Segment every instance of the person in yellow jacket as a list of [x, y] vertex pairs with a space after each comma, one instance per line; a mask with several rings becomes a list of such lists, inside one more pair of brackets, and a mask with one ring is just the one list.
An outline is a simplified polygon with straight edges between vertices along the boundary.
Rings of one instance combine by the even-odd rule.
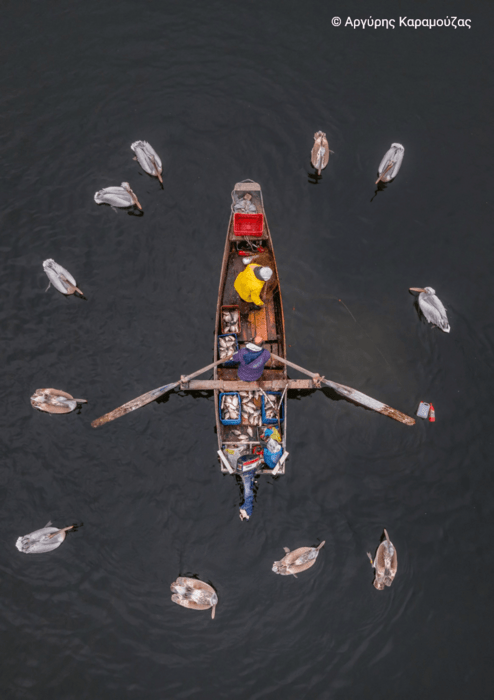
[[235, 289], [243, 301], [253, 303], [260, 307], [264, 304], [259, 295], [265, 283], [272, 277], [273, 273], [271, 268], [251, 263], [238, 275], [234, 283]]

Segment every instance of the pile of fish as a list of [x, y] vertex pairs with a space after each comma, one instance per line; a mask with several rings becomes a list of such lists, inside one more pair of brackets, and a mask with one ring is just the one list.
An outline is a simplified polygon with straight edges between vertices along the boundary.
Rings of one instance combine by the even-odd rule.
[[223, 359], [235, 353], [237, 347], [236, 344], [236, 340], [235, 336], [231, 335], [232, 336], [220, 337], [219, 340], [219, 358]]
[[222, 323], [223, 333], [239, 333], [240, 329], [239, 318], [239, 310], [232, 310], [222, 309]]
[[[249, 426], [244, 434], [241, 430], [235, 429], [231, 431], [231, 435], [235, 436], [239, 444], [247, 443], [254, 439], [254, 433], [253, 429]], [[240, 392], [248, 394], [250, 392]]]
[[264, 406], [265, 408], [265, 414], [266, 418], [271, 419], [278, 419], [279, 417], [278, 405], [276, 399], [276, 397], [272, 395], [266, 394], [264, 398], [265, 402]]
[[221, 414], [223, 420], [238, 420], [240, 408], [240, 404], [238, 396], [234, 394], [232, 395], [226, 395], [226, 394], [222, 396], [221, 405]]
[[246, 391], [239, 391], [242, 401], [242, 424], [246, 425], [261, 426], [262, 424], [262, 420], [261, 409], [257, 407], [254, 402], [258, 397], [259, 393], [257, 390], [252, 392]]

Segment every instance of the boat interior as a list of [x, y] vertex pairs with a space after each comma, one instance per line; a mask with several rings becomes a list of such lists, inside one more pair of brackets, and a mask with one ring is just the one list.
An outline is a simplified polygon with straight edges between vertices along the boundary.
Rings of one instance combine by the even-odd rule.
[[[283, 311], [278, 275], [271, 237], [265, 214], [261, 189], [257, 183], [249, 182], [237, 183], [232, 194], [232, 209], [224, 252], [216, 319], [215, 342], [215, 360], [219, 359], [218, 344], [218, 336], [223, 335], [222, 318], [222, 307], [238, 307], [240, 322], [240, 330], [236, 337], [240, 349], [257, 335], [263, 336], [265, 349], [282, 357], [286, 357], [286, 352]], [[235, 278], [246, 268], [244, 262], [250, 255], [254, 256], [251, 262], [268, 266], [273, 269], [273, 277], [261, 292], [261, 298], [264, 302], [264, 306], [252, 309], [252, 304], [242, 301], [234, 287]], [[263, 214], [262, 235], [236, 235], [234, 228], [234, 215], [239, 209], [246, 194], [249, 195], [249, 213]], [[215, 391], [215, 402], [219, 449], [239, 444], [238, 431], [243, 432], [249, 425], [247, 415], [242, 411], [241, 425], [224, 425], [219, 419], [219, 392]], [[253, 384], [253, 390], [262, 385], [262, 380], [287, 379], [287, 371], [285, 365], [271, 358], [266, 364], [260, 381]], [[228, 367], [221, 365], [215, 369], [215, 379], [234, 381], [238, 379], [236, 366]], [[274, 426], [281, 434], [284, 451], [286, 446], [286, 394], [282, 409], [283, 420], [278, 420]], [[246, 452], [259, 444], [257, 426], [252, 426], [254, 435], [245, 445]], [[277, 473], [284, 474], [284, 459], [283, 463]], [[265, 473], [272, 473], [271, 468], [261, 470]], [[228, 471], [222, 462], [222, 471]]]

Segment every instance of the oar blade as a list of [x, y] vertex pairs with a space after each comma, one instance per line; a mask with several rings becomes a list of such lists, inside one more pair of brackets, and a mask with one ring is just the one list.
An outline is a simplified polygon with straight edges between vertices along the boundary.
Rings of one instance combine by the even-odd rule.
[[360, 404], [370, 409], [392, 418], [402, 423], [410, 426], [415, 424], [415, 420], [411, 417], [376, 400], [366, 395], [359, 391], [346, 386], [324, 379], [321, 382], [334, 389], [339, 394], [350, 400]]
[[91, 426], [96, 428], [127, 414], [147, 404], [152, 402], [178, 386], [181, 382], [176, 382], [148, 392], [145, 394], [132, 400], [110, 412], [92, 421]]

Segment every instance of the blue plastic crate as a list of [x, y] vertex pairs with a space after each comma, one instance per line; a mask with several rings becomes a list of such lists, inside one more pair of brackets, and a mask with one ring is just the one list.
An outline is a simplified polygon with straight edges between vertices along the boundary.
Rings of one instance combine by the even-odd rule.
[[[235, 333], [226, 333], [228, 334], [219, 335], [218, 338], [218, 354], [219, 352], [219, 339], [222, 338], [226, 337], [233, 336], [235, 337], [236, 351], [237, 353], [239, 350], [238, 339], [238, 335]], [[222, 364], [221, 366], [226, 367], [235, 367], [238, 363], [234, 361], [230, 360]]]
[[[241, 398], [238, 392], [220, 392], [219, 397], [219, 416], [220, 420], [223, 425], [237, 425], [241, 424], [242, 415], [241, 404]], [[222, 397], [226, 395], [236, 395], [239, 400], [239, 415], [238, 419], [234, 420], [224, 419], [222, 416], [221, 407]]]
[[[262, 394], [261, 412], [262, 416], [262, 423], [265, 425], [276, 425], [279, 421], [275, 418], [267, 418], [265, 411], [265, 398]], [[277, 405], [283, 393], [279, 392], [269, 391], [265, 393], [268, 395], [272, 395], [277, 397]], [[281, 423], [284, 419], [284, 400], [281, 406], [280, 419]]]

